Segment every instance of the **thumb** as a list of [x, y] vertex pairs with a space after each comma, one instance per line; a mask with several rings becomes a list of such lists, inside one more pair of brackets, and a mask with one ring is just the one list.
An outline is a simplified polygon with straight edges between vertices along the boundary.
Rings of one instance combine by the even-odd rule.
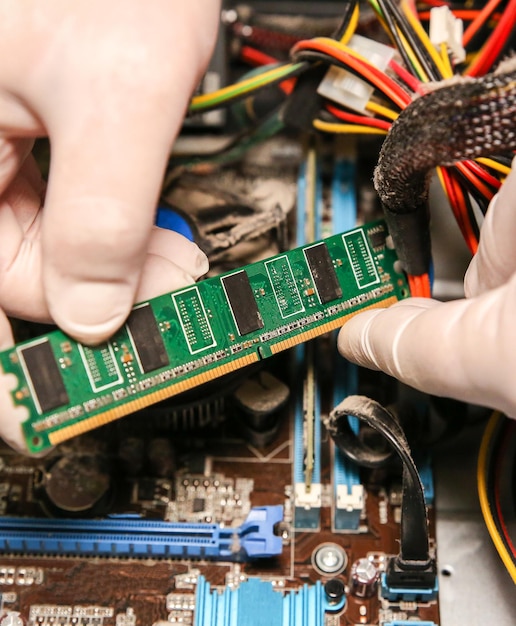
[[134, 300], [151, 233], [160, 186], [172, 140], [179, 126], [187, 99], [187, 92], [169, 107], [160, 106], [150, 97], [129, 102], [121, 111], [114, 111], [117, 103], [104, 100], [94, 129], [89, 126], [89, 110], [82, 110], [76, 102], [68, 102], [63, 110], [67, 112], [74, 111], [73, 116], [59, 120], [54, 131], [51, 127], [52, 159], [42, 227], [43, 282], [50, 315], [63, 330], [82, 342], [97, 343], [109, 337], [123, 324]]
[[516, 354], [513, 348], [516, 337], [516, 329], [513, 322], [513, 312], [516, 301], [516, 276], [508, 284], [469, 300], [460, 300], [443, 303], [432, 300], [412, 298], [399, 303], [388, 309], [366, 312], [351, 319], [340, 331], [338, 342], [340, 352], [351, 361], [363, 366], [382, 370], [403, 382], [422, 391], [499, 409], [516, 418], [516, 393], [513, 381], [513, 373], [516, 366]]

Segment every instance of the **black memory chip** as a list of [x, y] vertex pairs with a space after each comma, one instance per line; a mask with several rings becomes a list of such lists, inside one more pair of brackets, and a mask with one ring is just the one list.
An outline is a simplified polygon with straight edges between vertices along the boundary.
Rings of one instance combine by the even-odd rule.
[[369, 240], [373, 248], [376, 249], [384, 247], [386, 243], [386, 239], [387, 235], [386, 231], [382, 229], [379, 229], [368, 233]]
[[342, 291], [326, 244], [322, 242], [303, 250], [313, 278], [314, 284], [322, 304], [329, 302], [342, 297]]
[[225, 290], [228, 301], [233, 313], [240, 335], [244, 335], [260, 329], [264, 327], [264, 323], [260, 313], [246, 272], [243, 270], [221, 279]]
[[138, 354], [143, 373], [147, 373], [168, 365], [170, 362], [155, 316], [150, 305], [147, 304], [140, 307], [133, 309], [127, 320], [126, 325], [132, 338], [133, 344]]
[[32, 384], [33, 389], [40, 406], [42, 412], [47, 412], [68, 404], [69, 399], [59, 367], [49, 341], [45, 340], [40, 343], [21, 349], [20, 351], [28, 373], [28, 377]]

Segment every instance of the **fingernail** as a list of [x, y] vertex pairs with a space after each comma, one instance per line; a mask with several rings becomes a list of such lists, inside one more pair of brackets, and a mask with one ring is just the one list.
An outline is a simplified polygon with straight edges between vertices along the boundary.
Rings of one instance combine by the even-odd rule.
[[124, 323], [129, 313], [134, 296], [132, 287], [126, 283], [112, 282], [80, 282], [72, 284], [58, 294], [50, 298], [48, 304], [52, 317], [61, 329], [79, 342], [87, 344], [96, 344], [106, 340], [114, 334]]
[[196, 263], [195, 267], [197, 271], [197, 278], [207, 273], [209, 269], [209, 261], [207, 255], [203, 251], [199, 249], [197, 254]]

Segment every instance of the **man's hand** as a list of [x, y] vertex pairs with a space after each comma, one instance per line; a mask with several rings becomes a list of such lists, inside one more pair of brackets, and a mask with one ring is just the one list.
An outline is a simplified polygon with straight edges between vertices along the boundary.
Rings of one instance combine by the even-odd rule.
[[446, 303], [416, 298], [405, 300], [388, 309], [366, 312], [355, 317], [346, 324], [340, 332], [338, 341], [339, 349], [344, 356], [354, 362], [373, 369], [379, 369], [420, 390], [440, 396], [446, 396], [502, 410], [511, 417], [516, 417], [516, 276], [516, 160], [512, 171], [496, 198], [491, 203], [482, 229], [479, 249], [471, 263], [465, 278], [466, 299]]
[[[0, 308], [12, 316], [54, 322], [81, 342], [94, 343], [106, 339], [122, 325], [135, 299], [143, 299], [191, 282], [207, 271], [207, 260], [197, 247], [180, 237], [153, 227], [154, 211], [166, 162], [189, 100], [205, 69], [215, 39], [219, 6], [216, 0], [112, 0], [108, 3], [101, 0], [0, 0]], [[30, 155], [33, 137], [48, 135], [51, 143], [50, 177], [46, 191]], [[0, 311], [0, 349], [9, 346], [13, 339]]]

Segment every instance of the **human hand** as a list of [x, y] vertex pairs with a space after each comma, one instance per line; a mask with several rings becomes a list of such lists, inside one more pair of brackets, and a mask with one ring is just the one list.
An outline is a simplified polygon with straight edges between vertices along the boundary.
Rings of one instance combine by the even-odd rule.
[[[196, 247], [152, 227], [156, 203], [167, 158], [192, 92], [198, 83], [210, 54], [217, 25], [218, 5], [212, 0], [150, 0], [144, 3], [138, 0], [73, 0], [24, 1], [0, 0], [0, 306], [10, 315], [53, 321], [78, 340], [91, 343], [106, 339], [123, 323], [135, 298], [145, 298], [193, 280], [207, 270], [207, 261]], [[43, 187], [29, 155], [32, 136], [49, 135], [52, 149], [50, 177], [42, 211]]]
[[338, 340], [338, 347], [343, 356], [356, 363], [372, 369], [382, 370], [411, 386], [434, 395], [445, 396], [501, 410], [511, 417], [516, 418], [516, 386], [513, 381], [516, 368], [516, 326], [515, 322], [516, 294], [516, 159], [512, 172], [490, 205], [482, 228], [479, 249], [472, 261], [465, 277], [465, 299], [443, 303], [429, 299], [411, 298], [384, 310], [367, 311], [353, 318], [341, 329]]
[[[98, 343], [113, 334], [123, 323], [135, 300], [143, 300], [193, 281], [209, 269], [205, 255], [193, 244], [178, 235], [152, 227], [154, 214], [164, 169], [190, 97], [205, 69], [215, 39], [219, 6], [215, 0], [110, 0], [45, 0], [0, 0], [0, 350], [11, 346], [13, 339], [4, 312], [11, 316], [57, 323], [63, 330], [84, 343]], [[47, 190], [30, 155], [33, 138], [49, 135], [52, 154]], [[20, 447], [19, 419], [11, 420], [12, 407], [0, 399], [0, 434]], [[0, 392], [13, 382], [0, 375]]]

